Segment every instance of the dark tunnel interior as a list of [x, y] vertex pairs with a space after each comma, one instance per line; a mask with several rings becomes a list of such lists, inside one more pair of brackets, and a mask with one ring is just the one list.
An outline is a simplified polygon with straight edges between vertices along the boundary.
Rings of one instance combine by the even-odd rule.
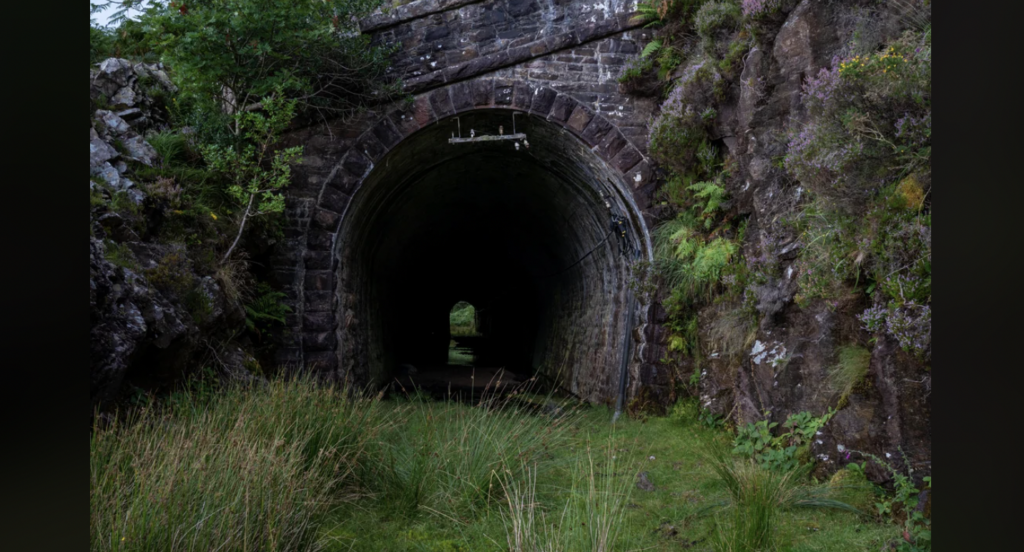
[[[510, 110], [469, 113], [433, 124], [403, 141], [373, 168], [345, 215], [340, 237], [340, 293], [346, 318], [362, 321], [342, 329], [340, 359], [358, 372], [365, 365], [370, 380], [386, 382], [398, 366], [409, 364], [419, 367], [445, 366], [449, 354], [449, 313], [458, 300], [470, 302], [477, 309], [482, 337], [476, 340], [478, 365], [503, 368], [523, 378], [542, 370], [576, 393], [606, 394], [617, 379], [625, 336], [628, 264], [640, 253], [642, 224], [631, 212], [616, 186], [617, 175], [577, 138], [559, 126], [519, 113], [515, 128], [528, 136], [517, 149], [513, 140], [450, 144], [451, 134], [497, 135], [499, 124], [508, 135], [513, 127]], [[614, 216], [626, 217], [627, 235], [611, 231]]]

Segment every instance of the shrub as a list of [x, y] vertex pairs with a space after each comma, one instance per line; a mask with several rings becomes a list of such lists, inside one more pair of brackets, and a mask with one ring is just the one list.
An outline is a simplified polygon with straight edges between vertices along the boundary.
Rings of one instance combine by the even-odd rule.
[[259, 337], [263, 333], [286, 322], [285, 317], [292, 309], [281, 301], [286, 297], [285, 293], [273, 289], [270, 285], [260, 281], [256, 286], [253, 300], [245, 304], [246, 318], [245, 322], [247, 328]]
[[806, 245], [796, 266], [800, 288], [797, 303], [804, 306], [813, 299], [825, 299], [834, 307], [839, 299], [861, 284], [876, 303], [858, 316], [869, 332], [885, 332], [897, 339], [904, 350], [924, 360], [930, 359], [931, 241], [931, 216], [926, 211], [925, 190], [913, 174], [898, 183], [885, 187], [870, 202], [861, 216], [831, 210], [815, 199], [804, 208], [799, 223]]
[[766, 470], [751, 459], [736, 461], [717, 443], [704, 441], [705, 455], [719, 480], [725, 485], [731, 499], [727, 505], [724, 514], [716, 517], [714, 530], [709, 537], [712, 549], [719, 552], [738, 552], [772, 550], [779, 549], [782, 544], [778, 521], [783, 511], [793, 508], [831, 508], [860, 513], [856, 508], [844, 502], [828, 497], [829, 488], [823, 490], [808, 487], [802, 481], [806, 476], [810, 466], [780, 470]]
[[923, 33], [908, 32], [879, 53], [845, 59], [833, 58], [832, 66], [807, 79], [802, 97], [810, 115], [808, 123], [792, 135], [784, 164], [800, 181], [837, 209], [856, 211], [882, 186], [918, 170], [926, 170], [930, 165], [931, 112], [930, 108], [931, 40], [930, 31]]
[[111, 32], [90, 25], [90, 50], [89, 54], [90, 60], [90, 64], [96, 64], [111, 56], [115, 39]]
[[191, 158], [196, 157], [192, 151], [186, 136], [180, 132], [166, 131], [148, 136], [147, 141], [155, 150], [158, 154], [163, 166], [167, 167], [184, 164]]
[[[846, 465], [848, 469], [862, 476], [868, 461], [873, 461], [885, 470], [893, 482], [893, 494], [884, 494], [874, 504], [877, 513], [880, 518], [892, 523], [899, 523], [903, 525], [903, 539], [897, 542], [895, 549], [900, 552], [929, 552], [931, 548], [931, 518], [918, 508], [921, 495], [914, 482], [913, 470], [908, 459], [903, 455], [906, 473], [879, 457], [866, 452], [850, 450], [850, 453], [859, 454], [867, 460], [859, 464], [855, 462]], [[931, 476], [922, 478], [924, 484], [929, 490], [931, 487]]]
[[820, 417], [814, 417], [807, 411], [791, 414], [781, 426], [790, 430], [775, 437], [771, 431], [780, 424], [776, 422], [769, 422], [766, 418], [737, 428], [737, 434], [734, 443], [733, 453], [749, 457], [763, 468], [782, 472], [795, 469], [800, 465], [796, 457], [798, 448], [807, 445], [813, 438], [816, 432], [828, 422], [836, 411], [830, 408], [828, 412]]
[[282, 132], [293, 119], [296, 102], [283, 99], [283, 92], [279, 90], [279, 95], [263, 100], [264, 113], [250, 112], [240, 113], [235, 116], [236, 128], [247, 141], [239, 147], [211, 145], [202, 148], [202, 154], [212, 170], [221, 173], [233, 183], [226, 189], [238, 208], [243, 209], [234, 240], [221, 260], [222, 264], [228, 260], [244, 233], [249, 219], [267, 215], [275, 215], [284, 212], [284, 196], [280, 191], [290, 183], [291, 165], [301, 161], [302, 146], [273, 150]]
[[195, 279], [193, 275], [191, 262], [183, 251], [176, 250], [168, 253], [159, 261], [155, 267], [146, 270], [146, 277], [150, 284], [158, 290], [181, 300], [195, 285]]
[[779, 545], [778, 520], [782, 509], [799, 481], [794, 470], [782, 472], [763, 470], [751, 461], [732, 464], [722, 463], [714, 464], [720, 479], [725, 483], [733, 499], [724, 520], [720, 516], [710, 538], [712, 549], [718, 552], [735, 552], [776, 549]]
[[742, 0], [742, 12], [744, 16], [755, 19], [759, 18], [777, 11], [781, 6], [781, 0]]
[[472, 305], [464, 301], [459, 301], [452, 309], [450, 313], [450, 333], [454, 336], [468, 336], [477, 334], [476, 321], [476, 310]]
[[722, 355], [728, 357], [736, 357], [749, 351], [755, 340], [757, 327], [757, 319], [749, 309], [739, 307], [721, 311], [717, 315], [712, 321], [708, 330], [708, 334], [711, 341]]
[[140, 24], [154, 49], [175, 71], [182, 96], [204, 105], [203, 110], [223, 103], [230, 113], [248, 111], [280, 89], [291, 99], [301, 99], [303, 109], [326, 116], [337, 116], [372, 102], [385, 100], [401, 91], [384, 77], [389, 50], [371, 45], [369, 37], [358, 32], [358, 18], [369, 14], [381, 4], [380, 0], [326, 0], [318, 2], [296, 2], [284, 0], [225, 0], [216, 2], [192, 2], [185, 5], [152, 2], [140, 17]]
[[695, 158], [702, 145], [706, 143], [706, 129], [711, 121], [702, 116], [712, 105], [716, 92], [716, 84], [722, 79], [711, 63], [704, 61], [689, 67], [678, 81], [661, 107], [661, 112], [652, 125], [650, 136], [650, 149], [652, 157], [659, 163], [682, 175], [690, 172]]
[[876, 306], [868, 308], [858, 316], [866, 330], [872, 332], [884, 332], [894, 337], [903, 350], [916, 356], [922, 360], [930, 360], [931, 348], [931, 314], [930, 307], [926, 305], [920, 305], [910, 302], [898, 306], [891, 302], [888, 306]]
[[133, 270], [138, 270], [138, 262], [134, 254], [127, 244], [119, 244], [109, 240], [105, 240], [105, 259], [109, 261], [114, 265]]
[[710, 39], [717, 30], [724, 29], [730, 29], [735, 28], [739, 21], [741, 13], [739, 5], [731, 1], [712, 1], [702, 4], [694, 16], [693, 24], [697, 32], [701, 37]]

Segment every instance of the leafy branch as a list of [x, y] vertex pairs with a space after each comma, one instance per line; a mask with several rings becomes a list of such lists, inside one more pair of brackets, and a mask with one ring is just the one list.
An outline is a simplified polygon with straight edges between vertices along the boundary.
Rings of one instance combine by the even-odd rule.
[[235, 239], [221, 260], [222, 265], [228, 260], [242, 236], [250, 218], [284, 211], [284, 198], [280, 191], [290, 182], [292, 164], [301, 161], [302, 146], [276, 150], [272, 148], [294, 116], [296, 100], [286, 100], [279, 91], [262, 102], [263, 112], [249, 111], [234, 114], [236, 125], [246, 142], [239, 147], [214, 145], [202, 147], [203, 155], [211, 169], [226, 175], [232, 182], [228, 189], [229, 196], [244, 208]]

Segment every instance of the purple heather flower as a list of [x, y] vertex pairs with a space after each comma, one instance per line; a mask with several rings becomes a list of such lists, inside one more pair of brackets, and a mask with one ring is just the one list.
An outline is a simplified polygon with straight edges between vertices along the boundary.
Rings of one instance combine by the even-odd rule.
[[778, 7], [779, 3], [779, 0], [742, 0], [742, 11], [744, 15], [751, 16], [757, 16], [768, 12]]

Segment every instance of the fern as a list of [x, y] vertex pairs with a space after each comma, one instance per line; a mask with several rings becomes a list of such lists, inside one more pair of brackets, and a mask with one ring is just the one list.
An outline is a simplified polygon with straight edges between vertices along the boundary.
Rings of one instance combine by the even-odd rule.
[[274, 324], [284, 324], [286, 315], [293, 310], [281, 301], [287, 296], [282, 292], [274, 290], [267, 284], [261, 282], [257, 286], [257, 296], [253, 301], [245, 305], [247, 328], [259, 335], [261, 325], [264, 331]]
[[727, 198], [727, 191], [715, 181], [702, 181], [689, 186], [688, 189], [694, 193], [694, 197], [701, 201], [697, 202], [694, 207], [704, 219], [704, 225], [705, 229], [710, 229], [715, 215]]
[[708, 283], [717, 283], [721, 277], [722, 271], [731, 260], [733, 255], [738, 251], [738, 246], [734, 241], [724, 238], [716, 238], [697, 250], [691, 265], [695, 278]]
[[674, 302], [681, 306], [690, 305], [702, 300], [709, 300], [720, 281], [724, 271], [740, 248], [737, 242], [726, 238], [706, 239], [698, 229], [701, 225], [700, 221], [692, 212], [684, 211], [674, 219], [663, 224], [654, 231], [655, 243], [656, 265], [660, 275], [672, 290]]
[[656, 39], [651, 42], [645, 46], [641, 53], [641, 58], [645, 59], [657, 52], [661, 48], [663, 44], [663, 39]]
[[638, 2], [637, 8], [637, 12], [630, 20], [630, 24], [642, 23], [646, 23], [645, 28], [658, 26], [664, 24], [663, 17], [667, 12], [670, 4], [670, 0], [650, 0], [646, 2]]

